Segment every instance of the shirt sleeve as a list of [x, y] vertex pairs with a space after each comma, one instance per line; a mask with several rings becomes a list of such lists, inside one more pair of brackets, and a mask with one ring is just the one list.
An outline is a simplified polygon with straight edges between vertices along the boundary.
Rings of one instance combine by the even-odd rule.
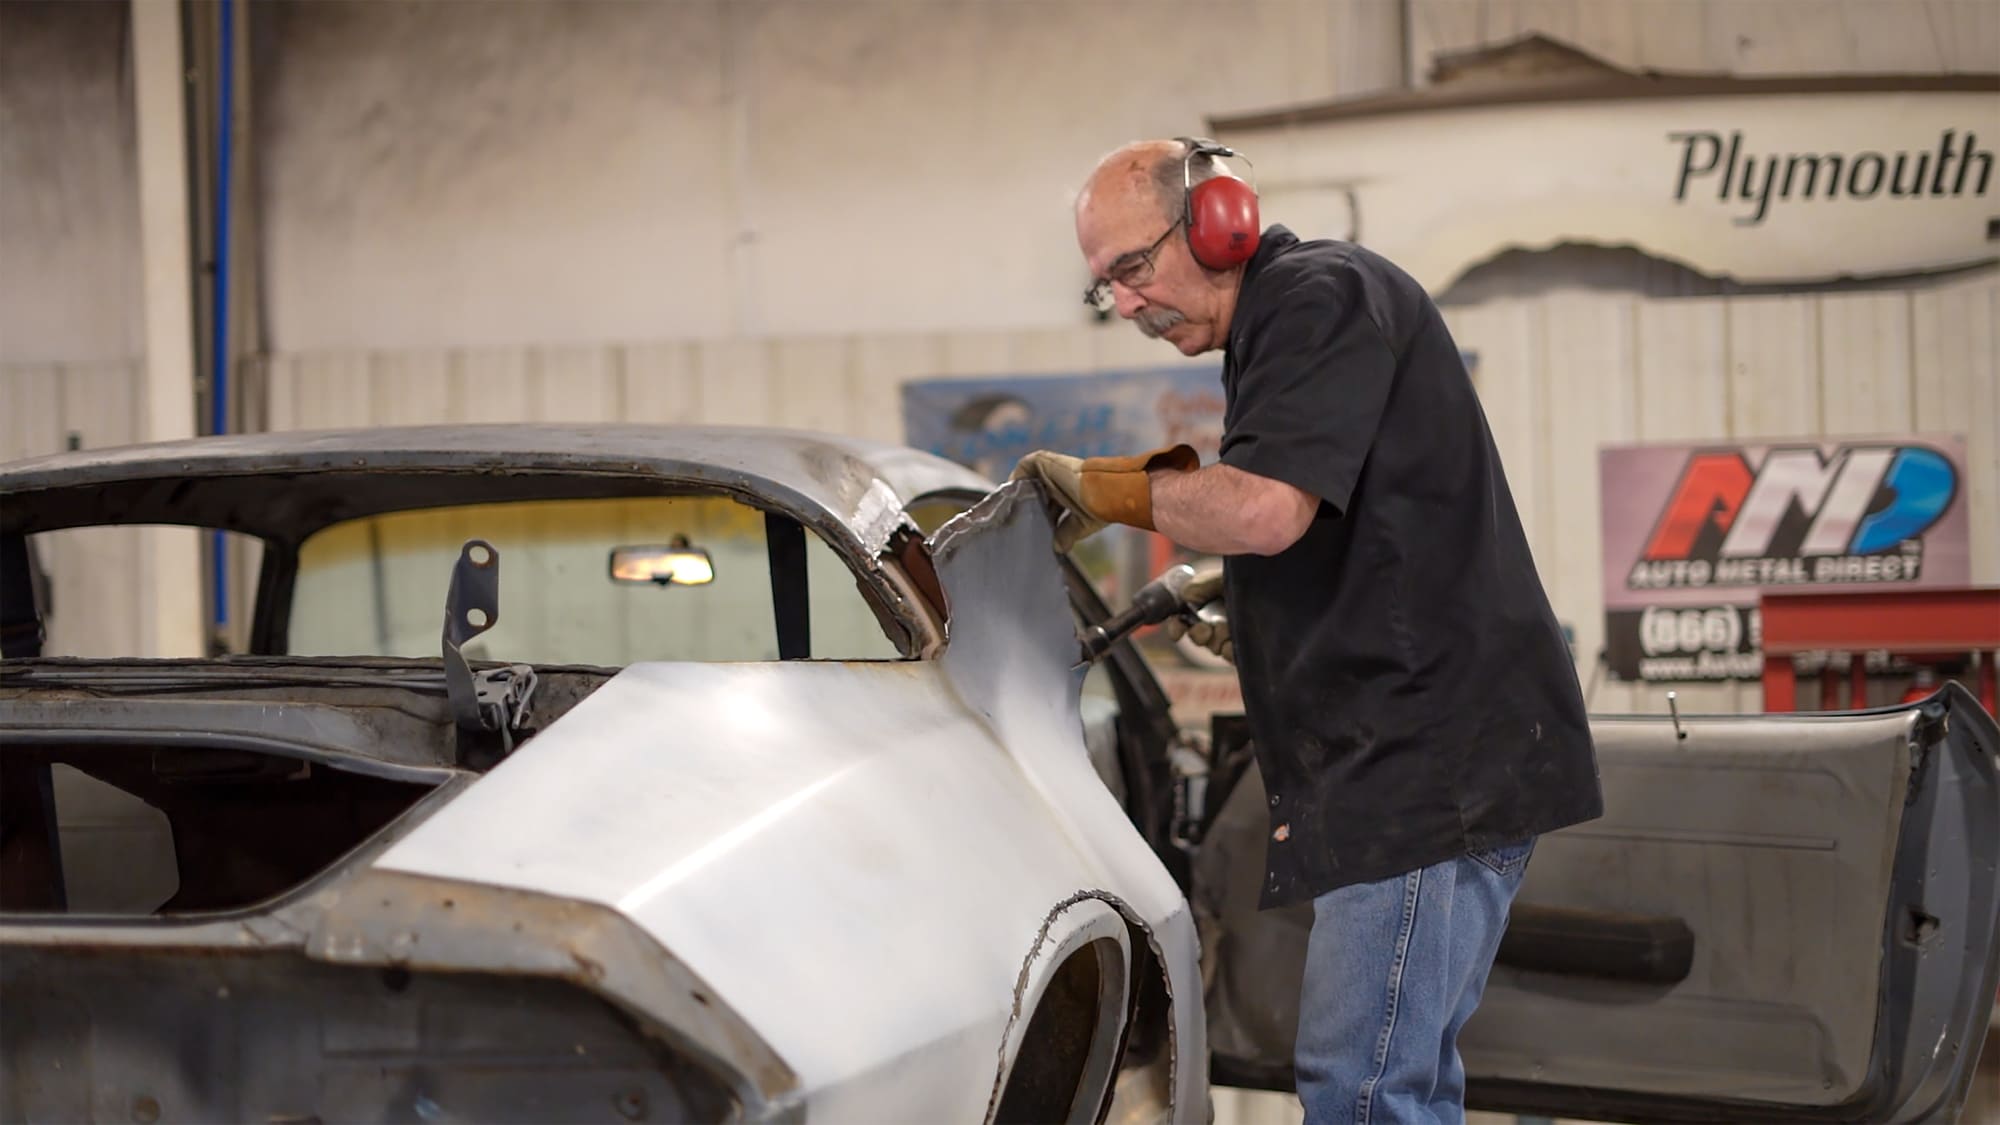
[[1231, 421], [1221, 442], [1220, 461], [1247, 472], [1281, 481], [1313, 495], [1344, 516], [1380, 423], [1394, 379], [1397, 358], [1358, 294], [1334, 274], [1318, 273], [1300, 278], [1268, 278], [1279, 286], [1268, 295], [1261, 294], [1241, 337], [1246, 345], [1238, 368]]

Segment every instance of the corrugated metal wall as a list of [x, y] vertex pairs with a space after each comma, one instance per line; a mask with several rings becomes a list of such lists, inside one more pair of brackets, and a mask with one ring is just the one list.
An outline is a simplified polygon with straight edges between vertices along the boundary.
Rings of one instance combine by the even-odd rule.
[[[1974, 581], [2000, 580], [2000, 281], [1990, 277], [1922, 291], [1806, 296], [1662, 299], [1569, 292], [1447, 310], [1459, 343], [1479, 355], [1476, 377], [1546, 581], [1562, 618], [1575, 625], [1587, 683], [1602, 634], [1597, 448], [1601, 443], [1682, 439], [1791, 438], [1910, 431], [1960, 432], [1969, 440]], [[1086, 371], [1174, 363], [1174, 352], [1121, 324], [1100, 329], [624, 345], [515, 350], [277, 356], [267, 365], [269, 429], [537, 419], [777, 424], [895, 441], [901, 438], [900, 386], [907, 378]], [[74, 429], [87, 447], [130, 440], [137, 370], [113, 366], [0, 370], [8, 409], [0, 459], [61, 449]], [[93, 542], [58, 548], [56, 649], [77, 654], [134, 650], [131, 597], [117, 578], [123, 553]], [[1597, 711], [1661, 709], [1664, 691], [1598, 679], [1591, 702]], [[1758, 709], [1759, 691], [1748, 685], [1688, 686], [1681, 693], [1692, 710]]]

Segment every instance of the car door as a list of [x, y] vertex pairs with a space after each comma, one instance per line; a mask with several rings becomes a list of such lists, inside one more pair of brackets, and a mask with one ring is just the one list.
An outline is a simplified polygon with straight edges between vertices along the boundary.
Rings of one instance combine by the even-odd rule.
[[[1605, 816], [1540, 839], [1482, 1004], [1460, 1039], [1472, 1108], [1627, 1121], [1951, 1121], [1964, 1102], [1996, 994], [1996, 911], [2000, 911], [2000, 795], [1994, 761], [2000, 733], [1969, 692], [1952, 684], [1923, 703], [1840, 715], [1596, 717], [1592, 724], [1606, 804]], [[1192, 861], [1191, 896], [1202, 931], [1214, 1076], [1219, 1084], [1286, 1089], [1310, 907], [1258, 912], [1266, 803], [1249, 747], [1218, 723], [1206, 829]], [[1228, 783], [1231, 762], [1248, 767]]]

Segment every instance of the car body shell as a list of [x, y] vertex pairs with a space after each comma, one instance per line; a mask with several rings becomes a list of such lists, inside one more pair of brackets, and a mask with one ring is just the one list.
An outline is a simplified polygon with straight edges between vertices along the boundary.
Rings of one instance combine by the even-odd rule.
[[[582, 984], [728, 1076], [747, 1119], [980, 1120], [995, 1114], [1041, 997], [1068, 957], [1087, 947], [1103, 965], [1080, 1116], [1091, 1117], [1115, 1080], [1145, 972], [1160, 977], [1167, 1040], [1155, 1096], [1180, 1120], [1208, 1112], [1197, 942], [1185, 897], [1086, 756], [1078, 707], [1082, 676], [1073, 613], [1038, 490], [1017, 484], [994, 491], [913, 549], [909, 506], [925, 496], [982, 496], [991, 484], [936, 457], [846, 440], [742, 430], [515, 426], [246, 436], [16, 462], [0, 472], [10, 533], [98, 523], [184, 523], [243, 531], [284, 547], [333, 520], [457, 498], [695, 490], [727, 493], [809, 524], [887, 604], [911, 658], [890, 661], [630, 664], [483, 775], [457, 777], [380, 839], [301, 893], [204, 934], [200, 918], [176, 923], [177, 940], [238, 950], [284, 948], [327, 962], [551, 976]], [[141, 950], [158, 942], [162, 923], [65, 918], [4, 927], [9, 946]]]

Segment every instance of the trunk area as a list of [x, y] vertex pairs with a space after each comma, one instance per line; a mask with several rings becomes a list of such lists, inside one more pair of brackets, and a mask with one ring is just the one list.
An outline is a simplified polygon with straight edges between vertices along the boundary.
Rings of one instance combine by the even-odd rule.
[[[0, 912], [140, 916], [202, 914], [252, 907], [303, 886], [380, 833], [439, 786], [482, 771], [502, 756], [496, 732], [467, 735], [457, 728], [440, 661], [379, 658], [338, 660], [236, 657], [208, 661], [11, 661], [0, 677]], [[603, 684], [611, 670], [577, 667], [544, 669], [513, 740], [525, 742]]]
[[435, 783], [383, 779], [276, 754], [208, 746], [128, 744], [40, 747], [11, 738], [0, 767], [0, 911], [140, 915], [170, 915], [232, 910], [260, 903], [302, 885], [392, 822], [435, 787]]

